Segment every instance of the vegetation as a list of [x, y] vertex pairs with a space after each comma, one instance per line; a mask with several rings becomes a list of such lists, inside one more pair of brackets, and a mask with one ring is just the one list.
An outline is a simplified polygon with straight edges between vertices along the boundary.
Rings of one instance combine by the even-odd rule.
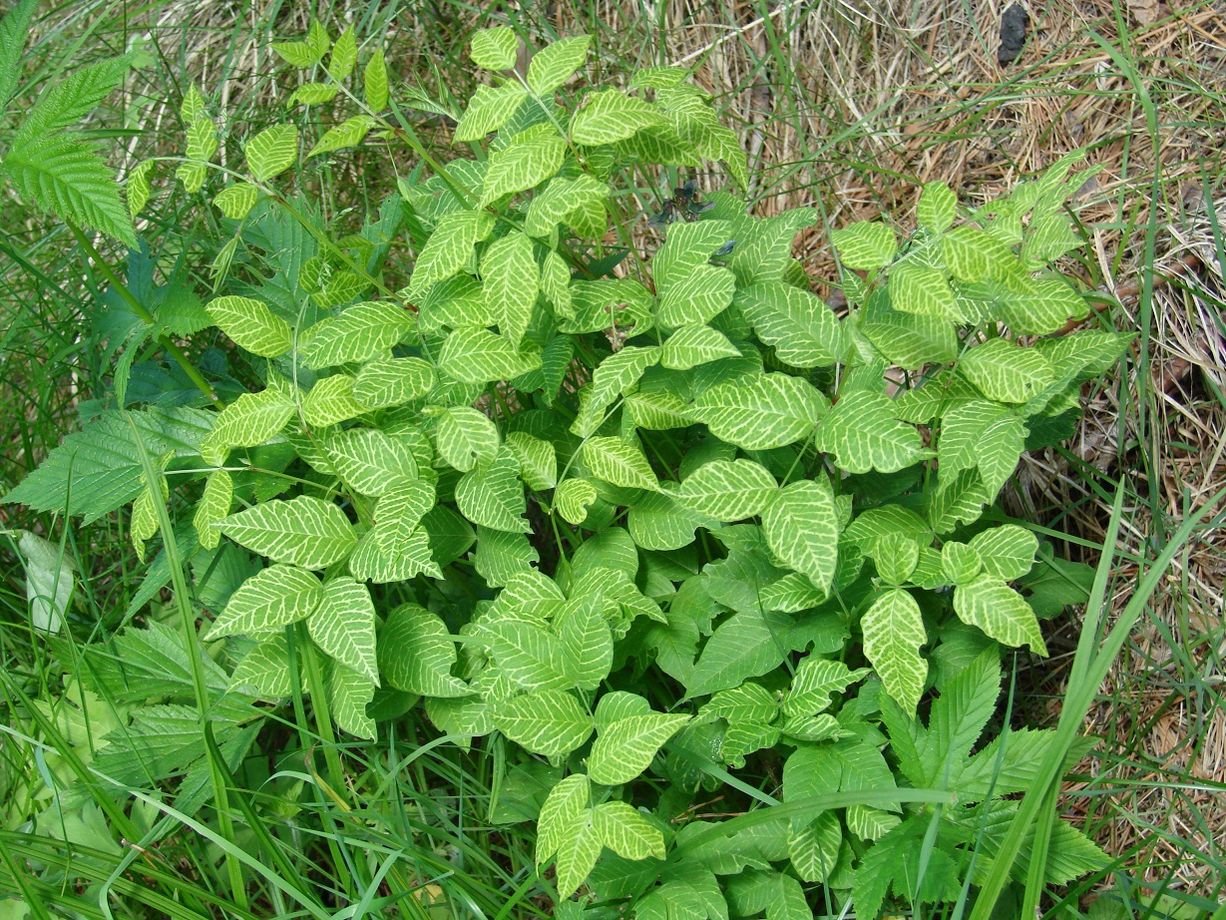
[[[1149, 348], [1149, 319], [1115, 328], [1077, 257], [1102, 232], [1083, 205], [1105, 168], [1083, 147], [990, 197], [922, 181], [910, 207], [834, 223], [817, 207], [758, 210], [765, 173], [685, 65], [611, 66], [598, 31], [533, 42], [527, 29], [483, 21], [450, 50], [482, 71], [471, 95], [398, 77], [374, 7], [364, 16], [309, 21], [260, 44], [285, 93], [244, 121], [226, 118], [227, 86], [175, 71], [179, 131], [127, 170], [122, 203], [91, 116], [135, 68], [166, 69], [144, 46], [54, 76], [32, 106], [12, 105], [2, 168], [14, 197], [66, 227], [91, 297], [87, 334], [58, 330], [50, 309], [14, 328], [11, 351], [66, 335], [38, 384], [22, 361], [24, 470], [4, 497], [24, 515], [9, 542], [21, 562], [4, 628], [2, 909], [16, 916], [880, 916], [1181, 916], [1212, 909], [1212, 890], [1135, 893], [1114, 875], [1123, 860], [1059, 813], [1069, 773], [1098, 747], [1083, 722], [1173, 562], [1216, 524], [1221, 491], [1186, 504], [1182, 520], [1137, 549], [1121, 538], [1136, 484], [1079, 470], [1110, 514], [1093, 564], [1070, 560], [1058, 517], [1013, 505], [1019, 460], [1063, 445], [1079, 428], [1086, 392]], [[1054, 620], [1073, 604], [1081, 617], [1056, 718], [1040, 726], [1034, 697]], [[42, 285], [62, 312], [72, 269], [10, 235], [8, 283]], [[0, 25], [0, 98], [22, 98], [18, 64], [36, 8], [24, 2]], [[819, 297], [796, 245], [816, 233], [829, 240], [838, 309]], [[89, 386], [67, 394], [59, 378], [69, 356]], [[60, 443], [66, 404], [84, 423]], [[669, 188], [645, 214], [642, 195]]]

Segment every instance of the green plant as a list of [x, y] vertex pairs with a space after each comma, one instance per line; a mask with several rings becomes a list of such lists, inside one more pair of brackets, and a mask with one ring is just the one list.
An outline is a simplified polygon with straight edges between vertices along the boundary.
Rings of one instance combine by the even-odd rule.
[[[128, 347], [115, 375], [118, 406], [72, 436], [6, 500], [95, 519], [131, 502], [130, 533], [139, 554], [161, 533], [145, 599], [172, 583], [182, 628], [128, 629], [118, 659], [144, 668], [120, 674], [100, 656], [91, 669], [97, 693], [124, 688], [132, 704], [158, 698], [101, 748], [110, 771], [137, 764], [159, 737], [207, 728], [175, 806], [188, 816], [212, 796], [226, 816], [227, 777], [264, 723], [255, 700], [309, 702], [319, 738], [340, 730], [366, 740], [418, 707], [456, 745], [513, 743], [502, 777], [537, 821], [536, 861], [554, 864], [558, 900], [587, 885], [602, 900], [630, 902], [644, 919], [685, 903], [696, 916], [810, 916], [810, 903], [853, 904], [872, 917], [885, 902], [965, 904], [1006, 838], [1016, 802], [1057, 748], [1055, 732], [1004, 729], [976, 750], [1000, 698], [1002, 647], [1046, 653], [1038, 617], [1087, 595], [1026, 528], [987, 513], [1026, 449], [1059, 442], [1077, 415], [1079, 385], [1116, 361], [1126, 338], [1098, 330], [1048, 336], [1087, 311], [1084, 297], [1050, 265], [1080, 244], [1064, 205], [1087, 178], [1072, 158], [961, 218], [954, 192], [938, 182], [924, 188], [915, 231], [902, 244], [885, 222], [856, 223], [832, 233], [850, 313], [842, 320], [813, 294], [791, 243], [817, 216], [806, 208], [758, 219], [729, 191], [707, 194], [705, 210], [682, 208], [654, 253], [637, 238], [633, 178], [717, 160], [742, 187], [748, 169], [734, 137], [679, 68], [639, 70], [625, 91], [602, 87], [561, 103], [558, 92], [586, 63], [586, 37], [555, 41], [516, 74], [517, 39], [505, 28], [477, 33], [472, 60], [500, 77], [458, 112], [412, 88], [393, 96], [381, 52], [360, 57], [353, 31], [333, 41], [317, 22], [304, 39], [273, 48], [307, 76], [290, 105], [356, 105], [300, 158], [298, 123], [273, 124], [245, 140], [241, 169], [214, 163], [222, 144], [203, 94], [192, 87], [180, 106], [188, 141], [175, 173], [188, 195], [208, 190], [228, 237], [211, 259], [212, 299], [168, 298], [152, 313], [115, 278]], [[354, 233], [308, 199], [309, 163], [370, 141], [410, 147], [422, 160]], [[193, 398], [169, 384], [141, 410], [126, 411], [128, 379], [150, 330], [213, 347], [195, 369]], [[1062, 883], [1100, 864], [1102, 852], [1063, 822], [1047, 837], [1038, 883]], [[414, 132], [406, 108], [449, 115], [473, 158], [438, 162]], [[128, 205], [138, 213], [152, 192], [153, 160], [130, 175]], [[406, 287], [395, 291], [401, 233], [416, 255]], [[714, 795], [739, 816], [706, 821], [703, 804]], [[342, 789], [345, 764], [327, 747], [329, 782]], [[242, 900], [241, 859], [227, 850], [235, 901]], [[1024, 857], [1010, 877], [1026, 882]]]

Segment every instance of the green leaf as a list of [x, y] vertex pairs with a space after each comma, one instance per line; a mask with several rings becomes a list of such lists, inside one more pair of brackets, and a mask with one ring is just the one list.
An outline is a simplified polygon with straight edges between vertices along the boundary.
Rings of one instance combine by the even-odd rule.
[[983, 569], [982, 561], [977, 551], [971, 546], [951, 540], [944, 543], [941, 549], [941, 572], [948, 581], [955, 585], [967, 584], [976, 578]]
[[946, 183], [938, 181], [928, 183], [924, 185], [917, 207], [917, 219], [919, 226], [924, 229], [939, 233], [949, 229], [956, 217], [956, 196]]
[[257, 637], [276, 634], [284, 626], [307, 618], [312, 614], [322, 599], [323, 591], [317, 576], [304, 569], [286, 565], [273, 565], [248, 579], [232, 594], [223, 613], [215, 620], [204, 638], [209, 641], [231, 635], [239, 634]]
[[377, 119], [363, 113], [349, 118], [325, 132], [307, 154], [308, 158], [324, 153], [355, 147], [361, 144], [366, 136], [378, 123]]
[[356, 428], [334, 433], [325, 443], [325, 449], [338, 474], [359, 493], [378, 497], [406, 480], [415, 480], [418, 475], [418, 468], [412, 452], [407, 444], [375, 429]]
[[568, 522], [576, 525], [580, 524], [586, 519], [590, 505], [596, 500], [597, 491], [594, 485], [586, 479], [569, 478], [561, 482], [555, 490], [553, 504], [558, 513]]
[[937, 269], [903, 261], [891, 268], [888, 280], [888, 291], [892, 308], [903, 313], [954, 320], [959, 317], [958, 303], [944, 274]]
[[595, 92], [589, 95], [583, 108], [572, 116], [570, 124], [571, 137], [575, 143], [588, 146], [608, 144], [628, 138], [644, 128], [663, 123], [664, 118], [651, 104], [639, 98], [628, 96], [616, 90], [609, 89]]
[[748, 450], [763, 450], [791, 444], [811, 434], [826, 411], [827, 404], [824, 398], [811, 384], [800, 378], [778, 373], [772, 373], [723, 382], [707, 389], [694, 401], [693, 420], [706, 423], [714, 436]]
[[473, 259], [473, 246], [489, 233], [488, 215], [480, 211], [463, 210], [450, 213], [440, 219], [424, 248], [419, 253], [410, 282], [410, 296], [418, 298], [426, 294], [433, 285], [446, 280], [467, 267]]
[[1038, 540], [1032, 532], [1018, 525], [1006, 524], [983, 531], [971, 538], [969, 544], [977, 553], [986, 572], [993, 577], [1008, 581], [1019, 579], [1029, 573], [1034, 564], [1035, 556], [1038, 550]]
[[598, 833], [591, 824], [591, 815], [589, 811], [573, 819], [565, 830], [558, 846], [556, 869], [558, 896], [564, 900], [575, 893], [594, 867], [602, 847]]
[[892, 261], [897, 251], [897, 242], [893, 229], [880, 222], [861, 221], [833, 231], [830, 237], [842, 263], [848, 268], [871, 271], [883, 267]]
[[602, 844], [625, 859], [638, 860], [652, 858], [665, 859], [665, 846], [662, 832], [641, 813], [626, 802], [611, 801], [597, 805], [592, 814], [592, 825]]
[[494, 459], [482, 462], [460, 479], [455, 488], [455, 498], [458, 509], [470, 522], [490, 529], [515, 533], [527, 533], [531, 528], [525, 518], [526, 506], [523, 485], [519, 477], [519, 467], [514, 455], [508, 448], [499, 449]]
[[318, 605], [307, 621], [309, 635], [321, 649], [336, 661], [360, 674], [377, 686], [380, 680], [376, 663], [375, 610], [367, 587], [346, 577], [330, 580], [324, 587]]
[[263, 301], [234, 295], [228, 295], [211, 300], [206, 307], [208, 314], [223, 332], [244, 349], [262, 357], [278, 357], [288, 352], [292, 346], [293, 332], [288, 323], [272, 312], [271, 308]]
[[640, 448], [620, 438], [610, 436], [589, 438], [584, 444], [582, 450], [583, 462], [592, 475], [615, 486], [653, 490], [659, 489], [655, 474]]
[[557, 482], [557, 459], [553, 443], [532, 436], [524, 432], [511, 432], [507, 438], [507, 445], [515, 456], [519, 465], [521, 477], [527, 486], [534, 491], [541, 492], [554, 488]]
[[414, 315], [402, 307], [388, 302], [370, 301], [352, 305], [336, 316], [325, 319], [307, 329], [300, 352], [307, 366], [316, 369], [348, 363], [365, 361], [384, 353], [409, 335], [415, 326]]
[[[409, 528], [402, 519], [393, 519], [387, 522], [381, 520], [361, 537], [348, 560], [348, 567], [352, 575], [359, 580], [380, 584], [407, 581], [423, 573], [436, 578], [443, 578], [432, 554], [431, 535], [421, 528]], [[386, 493], [380, 500], [380, 505], [404, 499], [408, 491], [415, 491], [419, 496], [424, 483], [414, 483], [411, 488], [406, 485], [404, 492], [397, 490]], [[379, 519], [379, 505], [375, 516]]]
[[1021, 419], [1008, 407], [976, 399], [955, 407], [943, 416], [937, 447], [940, 473], [945, 478], [966, 469], [978, 468], [985, 491], [993, 498], [1012, 475], [1025, 446], [1026, 429]]
[[941, 238], [941, 251], [946, 267], [954, 277], [963, 282], [972, 283], [990, 278], [1005, 279], [1015, 276], [1024, 276], [1024, 270], [1007, 245], [987, 232], [974, 227], [962, 226], [948, 232]]
[[357, 47], [354, 29], [349, 25], [337, 39], [332, 48], [328, 69], [329, 75], [338, 82], [343, 82], [351, 75], [356, 65], [357, 53]]
[[1043, 389], [1054, 377], [1053, 367], [1040, 351], [1032, 347], [1022, 347], [1002, 338], [995, 338], [969, 350], [958, 363], [958, 371], [987, 398], [1006, 403], [1024, 403]]
[[375, 684], [366, 676], [341, 665], [334, 664], [329, 670], [328, 683], [329, 706], [333, 719], [340, 728], [358, 737], [373, 741], [376, 736], [375, 722], [365, 713], [374, 696]]
[[[259, 191], [254, 185], [244, 182], [239, 182], [224, 189], [213, 198], [213, 203], [222, 213], [226, 218], [240, 220], [247, 216], [259, 197]], [[131, 202], [131, 191], [129, 197]]]
[[1024, 598], [1001, 580], [989, 574], [983, 574], [970, 583], [958, 586], [954, 592], [954, 611], [963, 622], [981, 629], [985, 634], [1010, 647], [1016, 647], [1025, 644], [1041, 655], [1047, 654], [1038, 620]]
[[778, 488], [775, 478], [760, 464], [744, 459], [730, 460], [717, 460], [704, 464], [687, 477], [672, 493], [677, 502], [691, 511], [725, 522], [741, 520], [760, 514]]
[[564, 84], [586, 61], [588, 49], [592, 38], [587, 35], [578, 35], [549, 43], [534, 54], [529, 65], [527, 76], [527, 83], [530, 90], [538, 96], [547, 96]]
[[507, 70], [514, 66], [519, 43], [513, 30], [505, 26], [478, 30], [473, 36], [470, 46], [470, 55], [473, 62], [478, 66], [488, 70]]
[[535, 850], [535, 862], [539, 868], [555, 855], [573, 821], [588, 811], [590, 792], [588, 777], [581, 773], [564, 778], [552, 789], [542, 805], [538, 821]]
[[602, 360], [593, 372], [591, 384], [580, 393], [581, 403], [580, 411], [571, 426], [571, 431], [582, 437], [590, 435], [602, 425], [606, 408], [639, 381], [645, 371], [659, 361], [660, 349], [654, 346], [627, 346]]
[[705, 263], [694, 266], [685, 276], [666, 284], [660, 284], [660, 298], [657, 310], [657, 317], [660, 324], [667, 328], [705, 324], [724, 311], [733, 301], [736, 284], [735, 276], [727, 268]]
[[885, 690], [909, 714], [914, 715], [925, 686], [928, 666], [919, 649], [928, 641], [920, 608], [910, 593], [896, 587], [880, 595], [861, 619], [864, 653], [882, 680]]
[[831, 693], [843, 694], [848, 686], [865, 678], [870, 672], [867, 668], [850, 669], [841, 662], [809, 654], [796, 668], [791, 687], [783, 701], [783, 711], [787, 716], [800, 717], [816, 715], [831, 706]]
[[384, 110], [388, 104], [388, 76], [383, 49], [377, 49], [374, 53], [364, 69], [363, 76], [364, 101], [369, 109], [373, 112], [378, 113]]
[[316, 569], [324, 568], [346, 557], [354, 546], [355, 539], [352, 528], [343, 511], [337, 505], [309, 496], [300, 496], [287, 500], [271, 500], [225, 518], [218, 526], [225, 535], [241, 545], [276, 562]]
[[324, 83], [304, 83], [297, 88], [286, 102], [286, 107], [290, 108], [297, 104], [316, 105], [330, 102], [339, 94], [339, 87], [334, 84]]
[[765, 281], [738, 290], [733, 302], [753, 325], [760, 341], [774, 347], [777, 357], [786, 364], [799, 368], [808, 368], [830, 366], [840, 360], [845, 349], [840, 324], [832, 310], [822, 301], [811, 293], [780, 281]]
[[10, 8], [0, 22], [0, 117], [4, 114], [8, 103], [16, 90], [21, 73], [21, 55], [37, 0], [22, 0]]
[[200, 443], [200, 455], [206, 463], [221, 467], [231, 449], [237, 447], [256, 447], [270, 440], [279, 433], [294, 413], [294, 402], [283, 390], [271, 388], [255, 393], [245, 393], [222, 410], [208, 435]]
[[762, 514], [762, 531], [773, 554], [784, 564], [807, 577], [820, 589], [828, 592], [832, 584], [837, 560], [837, 544], [839, 527], [832, 488], [824, 475], [815, 480], [804, 480], [792, 483], [776, 492], [767, 503]]
[[15, 143], [7, 150], [2, 165], [19, 193], [47, 212], [97, 230], [131, 247], [138, 245], [128, 212], [120, 200], [118, 186], [111, 170], [84, 142], [69, 133], [49, 138], [37, 138], [20, 145]]
[[823, 882], [827, 880], [837, 861], [842, 840], [841, 824], [835, 812], [826, 811], [803, 827], [793, 827], [788, 840], [789, 857], [793, 867], [802, 880], [809, 882]]
[[126, 191], [130, 216], [135, 218], [148, 202], [151, 192], [149, 175], [155, 166], [154, 160], [145, 160], [135, 165], [129, 172], [126, 184]]
[[424, 397], [433, 390], [437, 383], [437, 376], [433, 366], [422, 359], [414, 357], [394, 358], [374, 359], [365, 364], [357, 374], [353, 387], [353, 397], [361, 404], [369, 409], [377, 409], [400, 405]]
[[482, 284], [486, 306], [497, 324], [499, 331], [514, 347], [518, 348], [529, 325], [539, 289], [539, 274], [530, 238], [517, 231], [513, 231], [489, 245], [481, 261]]
[[132, 63], [132, 58], [126, 55], [102, 60], [86, 66], [73, 69], [41, 95], [36, 103], [22, 121], [13, 139], [8, 155], [17, 150], [27, 148], [38, 138], [46, 139], [51, 133], [74, 124], [92, 111], [122, 82]]
[[918, 563], [920, 543], [908, 535], [897, 533], [881, 535], [873, 543], [869, 553], [873, 559], [879, 575], [884, 582], [891, 585], [901, 585], [911, 576]]
[[361, 415], [366, 412], [365, 407], [353, 398], [353, 378], [344, 374], [336, 374], [317, 381], [308, 393], [302, 404], [302, 416], [308, 424], [318, 427], [326, 427]]
[[605, 785], [617, 785], [634, 780], [649, 767], [660, 747], [691, 719], [688, 715], [648, 714], [630, 716], [613, 722], [599, 732], [588, 759], [589, 776], [593, 782]]
[[457, 143], [481, 140], [488, 134], [499, 129], [514, 117], [528, 95], [527, 88], [513, 80], [496, 87], [487, 85], [478, 86], [456, 128], [453, 139]]
[[868, 390], [858, 390], [842, 396], [823, 420], [817, 432], [816, 443], [818, 449], [835, 454], [839, 466], [848, 472], [865, 473], [871, 470], [886, 473], [899, 471], [928, 456], [916, 427], [894, 419], [892, 401], [883, 394]]
[[518, 347], [509, 339], [484, 329], [467, 328], [453, 331], [444, 343], [438, 358], [439, 368], [456, 380], [466, 383], [486, 383], [510, 379], [530, 372], [542, 366], [541, 352], [534, 346]]
[[1070, 319], [1082, 319], [1089, 313], [1089, 305], [1084, 297], [1064, 280], [1057, 278], [1042, 278], [1031, 280], [1024, 291], [1011, 291], [998, 300], [998, 314], [1000, 319], [1007, 324], [1015, 334], [1045, 334], [1055, 332], [1063, 328]]
[[492, 153], [489, 159], [479, 204], [484, 207], [504, 196], [533, 188], [556, 174], [562, 166], [566, 151], [566, 141], [546, 125], [520, 133], [504, 147]]
[[309, 68], [321, 62], [331, 43], [326, 29], [317, 19], [312, 19], [305, 41], [272, 44], [271, 47], [288, 63], [299, 68]]
[[505, 620], [490, 625], [485, 631], [489, 634], [490, 650], [500, 672], [506, 678], [526, 691], [551, 690], [568, 690], [575, 685], [567, 653], [558, 637], [537, 626], [524, 622]]
[[740, 357], [740, 352], [721, 332], [704, 325], [683, 326], [671, 335], [659, 350], [660, 364], [666, 368], [678, 370], [688, 370], [696, 366], [728, 357]]
[[465, 683], [451, 674], [451, 669], [457, 660], [456, 648], [441, 618], [419, 606], [407, 604], [392, 611], [378, 635], [378, 664], [388, 684], [403, 691], [430, 697], [452, 698], [466, 696], [471, 692]]
[[[603, 206], [611, 191], [607, 184], [586, 173], [573, 177], [559, 177], [552, 179], [544, 190], [534, 195], [529, 205], [524, 221], [524, 233], [532, 237], [543, 239], [550, 238], [559, 224], [568, 222], [579, 211], [594, 206]], [[565, 276], [569, 283], [569, 270]]]
[[268, 128], [253, 137], [243, 146], [248, 169], [257, 181], [264, 182], [276, 176], [295, 163], [297, 155], [298, 132], [294, 125], [282, 124]]
[[554, 757], [566, 755], [583, 745], [593, 731], [593, 721], [571, 693], [559, 690], [544, 690], [518, 696], [497, 705], [494, 714], [495, 724], [500, 732], [530, 752], [544, 756]]
[[499, 432], [491, 419], [479, 410], [469, 407], [453, 407], [444, 411], [438, 418], [435, 432], [436, 444], [439, 455], [448, 465], [461, 472], [470, 472], [480, 463], [492, 460], [497, 455], [500, 442]]
[[230, 475], [225, 469], [218, 469], [209, 475], [192, 520], [201, 547], [208, 550], [214, 549], [218, 546], [221, 534], [217, 524], [229, 514], [233, 496], [233, 483]]
[[557, 629], [567, 660], [567, 668], [574, 685], [582, 690], [594, 690], [608, 676], [612, 668], [614, 649], [611, 631], [601, 611], [601, 607], [594, 596], [577, 596], [564, 607], [557, 620]]
[[231, 677], [231, 688], [254, 688], [259, 698], [273, 700], [281, 699], [292, 695], [294, 690], [291, 677], [286, 639], [283, 631], [267, 641], [259, 643], [238, 663]]

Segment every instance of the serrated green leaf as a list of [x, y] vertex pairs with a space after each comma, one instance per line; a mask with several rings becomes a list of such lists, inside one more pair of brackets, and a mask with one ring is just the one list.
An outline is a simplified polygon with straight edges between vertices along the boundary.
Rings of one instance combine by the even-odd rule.
[[440, 457], [449, 465], [461, 472], [469, 472], [482, 462], [490, 461], [497, 455], [500, 442], [497, 426], [485, 414], [471, 407], [453, 407], [444, 411], [438, 418], [435, 432], [436, 444]]
[[820, 589], [828, 592], [832, 584], [837, 561], [838, 521], [831, 486], [823, 475], [815, 480], [804, 480], [792, 483], [774, 493], [767, 502], [762, 514], [762, 531], [768, 545], [776, 557], [787, 566], [809, 578]]
[[263, 357], [277, 357], [289, 351], [292, 346], [292, 330], [288, 323], [275, 314], [264, 301], [233, 295], [213, 299], [207, 304], [206, 309], [213, 321], [234, 341], [246, 350]]
[[439, 368], [456, 380], [467, 383], [485, 383], [511, 379], [530, 372], [542, 366], [541, 352], [537, 347], [526, 342], [519, 348], [509, 339], [485, 329], [467, 328], [454, 330], [444, 343], [438, 358]]
[[861, 390], [845, 394], [822, 421], [817, 433], [816, 443], [819, 450], [834, 453], [841, 469], [856, 473], [864, 473], [873, 470], [886, 473], [899, 471], [923, 459], [927, 455], [916, 427], [894, 419], [890, 398], [875, 391]]
[[309, 496], [300, 496], [287, 500], [271, 500], [225, 518], [218, 526], [224, 535], [247, 548], [276, 562], [316, 569], [323, 568], [345, 558], [353, 548], [355, 539], [352, 528], [343, 511], [337, 505]]
[[512, 80], [498, 86], [480, 85], [472, 97], [455, 130], [454, 139], [456, 143], [480, 140], [490, 133], [498, 130], [515, 116], [528, 94], [528, 90], [519, 82]]
[[593, 782], [608, 785], [617, 785], [634, 780], [648, 768], [660, 748], [691, 719], [688, 715], [650, 714], [630, 716], [613, 722], [599, 732], [588, 759], [589, 776]]
[[578, 35], [549, 43], [534, 54], [529, 65], [527, 76], [527, 83], [530, 90], [538, 96], [545, 96], [551, 94], [562, 85], [585, 63], [591, 39], [589, 35]]
[[388, 104], [388, 77], [383, 49], [376, 49], [363, 71], [363, 80], [364, 100], [368, 108], [373, 112], [378, 113], [384, 110]]
[[209, 641], [231, 635], [239, 634], [257, 637], [275, 634], [284, 626], [309, 617], [317, 607], [322, 597], [322, 587], [317, 577], [309, 571], [289, 565], [273, 565], [248, 579], [234, 592], [221, 615], [215, 620], [204, 638]]
[[389, 685], [404, 691], [431, 697], [452, 698], [466, 696], [471, 692], [465, 683], [452, 675], [451, 670], [457, 659], [456, 648], [443, 621], [435, 614], [419, 606], [410, 604], [395, 608], [388, 617], [378, 636], [378, 664]]
[[582, 454], [584, 464], [593, 476], [613, 485], [631, 488], [654, 490], [659, 488], [655, 474], [640, 447], [619, 438], [610, 436], [589, 438], [583, 445]]
[[832, 242], [843, 264], [848, 268], [871, 271], [883, 267], [892, 261], [897, 251], [897, 242], [893, 229], [880, 222], [861, 221], [833, 231], [831, 235]]
[[334, 660], [362, 675], [377, 686], [380, 680], [376, 663], [375, 610], [368, 590], [364, 585], [347, 578], [342, 577], [331, 580], [324, 586], [317, 606], [307, 621], [308, 632], [317, 645]]
[[626, 95], [615, 89], [597, 91], [589, 95], [584, 106], [572, 118], [570, 124], [571, 137], [575, 143], [590, 146], [608, 144], [628, 138], [641, 129], [662, 123], [665, 119], [651, 104], [639, 98]]
[[514, 66], [519, 42], [513, 30], [507, 27], [493, 27], [479, 30], [473, 35], [470, 46], [470, 57], [476, 65], [488, 70], [507, 70]]
[[958, 586], [954, 592], [954, 611], [963, 622], [981, 629], [985, 634], [1011, 648], [1025, 644], [1039, 654], [1046, 656], [1047, 652], [1037, 618], [1023, 597], [998, 578], [985, 573], [970, 583]]
[[886, 691], [908, 714], [914, 714], [926, 682], [928, 666], [919, 649], [928, 642], [920, 608], [910, 593], [897, 587], [881, 594], [860, 620], [865, 655], [881, 678]]
[[455, 498], [458, 509], [470, 522], [489, 529], [516, 533], [527, 533], [531, 528], [525, 518], [526, 504], [523, 485], [519, 477], [519, 467], [513, 453], [505, 447], [500, 449], [494, 459], [482, 462], [460, 479], [455, 488]]
[[791, 444], [811, 434], [826, 411], [827, 404], [823, 396], [805, 380], [783, 374], [771, 373], [724, 382], [705, 390], [695, 401], [692, 414], [694, 420], [707, 424], [713, 435], [747, 450], [763, 450]]
[[994, 577], [1007, 581], [1016, 580], [1028, 574], [1033, 566], [1038, 547], [1038, 540], [1032, 532], [1018, 525], [1006, 524], [983, 531], [971, 538], [969, 545], [977, 552], [985, 572]]
[[554, 507], [564, 520], [576, 525], [580, 524], [586, 519], [590, 505], [596, 500], [597, 491], [594, 485], [586, 479], [568, 478], [559, 484], [554, 495]]
[[253, 177], [261, 183], [276, 176], [295, 163], [297, 156], [298, 131], [294, 125], [283, 124], [270, 127], [251, 138], [244, 146], [247, 167]]
[[594, 730], [592, 718], [571, 693], [558, 690], [543, 690], [518, 696], [498, 704], [494, 712], [494, 721], [499, 731], [520, 746], [533, 753], [551, 757], [566, 755], [583, 745]]
[[1085, 298], [1065, 281], [1058, 278], [1041, 278], [1030, 281], [1025, 291], [1009, 291], [998, 300], [998, 317], [1016, 334], [1045, 334], [1055, 332], [1063, 328], [1070, 319], [1082, 319], [1089, 313], [1089, 305]]
[[217, 524], [229, 514], [233, 498], [233, 483], [230, 475], [225, 469], [218, 469], [209, 475], [192, 520], [201, 547], [210, 550], [218, 546], [221, 534]]
[[495, 320], [499, 331], [514, 347], [518, 348], [529, 325], [539, 289], [539, 274], [530, 238], [517, 231], [513, 231], [489, 245], [482, 258], [481, 269], [485, 302], [490, 315]]
[[398, 358], [373, 359], [363, 366], [355, 378], [353, 389], [353, 398], [370, 410], [400, 405], [424, 397], [433, 390], [437, 383], [437, 376], [432, 365], [420, 358], [410, 357]]
[[780, 281], [765, 281], [738, 290], [734, 302], [753, 326], [760, 340], [774, 347], [779, 360], [794, 367], [809, 368], [833, 365], [842, 358], [845, 349], [841, 327], [833, 311], [815, 295]]
[[665, 847], [663, 834], [650, 820], [626, 802], [611, 801], [597, 805], [592, 814], [592, 825], [602, 844], [625, 859], [638, 860], [652, 858], [665, 859]]
[[986, 397], [999, 402], [1019, 404], [1026, 402], [1050, 383], [1054, 375], [1052, 366], [1037, 348], [1020, 346], [1003, 338], [994, 338], [971, 349], [963, 356], [958, 365], [958, 371]]
[[704, 464], [687, 477], [672, 493], [678, 503], [692, 511], [725, 522], [735, 521], [759, 515], [778, 488], [775, 478], [760, 464], [744, 459], [730, 460], [717, 460]]

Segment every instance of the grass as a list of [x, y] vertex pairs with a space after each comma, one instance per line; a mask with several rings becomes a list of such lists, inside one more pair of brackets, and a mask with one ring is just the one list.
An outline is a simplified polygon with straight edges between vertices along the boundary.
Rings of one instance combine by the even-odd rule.
[[[1090, 254], [1076, 269], [1102, 299], [1101, 324], [1141, 333], [1117, 379], [1087, 396], [1089, 416], [1068, 448], [1028, 459], [1007, 502], [1009, 512], [1050, 525], [1061, 551], [1099, 566], [1102, 604], [1052, 624], [1053, 661], [1023, 670], [1016, 718], [1090, 732], [1104, 740], [1059, 792], [1041, 788], [1022, 808], [1075, 815], [1117, 860], [1105, 873], [1048, 896], [1047, 915], [1118, 901], [1120, 917], [1204, 916], [1226, 896], [1226, 709], [1223, 686], [1225, 549], [1212, 526], [1190, 524], [1199, 510], [1219, 526], [1226, 437], [1226, 239], [1222, 159], [1226, 146], [1226, 27], [1213, 3], [1173, 3], [1167, 17], [1142, 27], [1122, 1], [1048, 5], [1015, 66], [996, 66], [993, 9], [971, 0], [933, 5], [836, 3], [576, 4], [493, 10], [452, 1], [436, 5], [321, 3], [320, 16], [354, 21], [360, 34], [384, 34], [394, 70], [404, 81], [459, 98], [473, 83], [461, 51], [473, 28], [505, 21], [529, 39], [592, 31], [600, 66], [615, 73], [646, 64], [685, 63], [716, 97], [750, 153], [754, 204], [763, 213], [811, 203], [823, 217], [799, 250], [819, 292], [835, 298], [828, 228], [887, 209], [906, 211], [915, 184], [940, 177], [974, 203], [1084, 144], [1104, 170], [1083, 194], [1082, 215], [1095, 225]], [[422, 744], [434, 730], [411, 719], [379, 748], [345, 744], [298, 717], [272, 732], [262, 756], [212, 778], [227, 805], [197, 824], [123, 780], [132, 808], [115, 808], [111, 780], [94, 768], [91, 729], [124, 703], [68, 693], [88, 663], [77, 648], [47, 645], [29, 630], [22, 573], [14, 566], [0, 588], [0, 791], [0, 892], [22, 894], [33, 916], [329, 916], [344, 904], [358, 905], [345, 915], [545, 917], [551, 880], [537, 876], [525, 827], [503, 821], [533, 778], [510, 790], [499, 779], [499, 747], [469, 754], [449, 744]], [[306, 11], [272, 2], [238, 17], [223, 3], [157, 2], [139, 10], [104, 0], [42, 11], [24, 78], [31, 88], [70, 63], [127, 47], [147, 33], [155, 64], [131, 80], [92, 127], [116, 137], [120, 167], [173, 147], [179, 129], [174, 111], [188, 79], [200, 80], [237, 130], [270, 122], [288, 93], [272, 68], [267, 42], [306, 30]], [[111, 387], [109, 357], [94, 326], [102, 283], [89, 274], [70, 232], [8, 203], [1, 238], [0, 298], [5, 310], [0, 406], [12, 423], [0, 475], [5, 490], [20, 480]], [[118, 631], [144, 576], [118, 519], [78, 529], [4, 508], [0, 523], [46, 534], [73, 564], [95, 639]], [[207, 213], [174, 196], [157, 201], [143, 232], [153, 241], [189, 238]], [[51, 774], [85, 791], [71, 831], [33, 799]], [[326, 197], [361, 207], [378, 178], [346, 165], [324, 178]], [[423, 114], [412, 123], [428, 147], [445, 141], [442, 123]], [[661, 193], [645, 181], [633, 210], [654, 211]], [[184, 616], [158, 596], [146, 617]], [[1165, 550], [1170, 569], [1150, 565]], [[1118, 547], [1100, 560], [1094, 546]]]

